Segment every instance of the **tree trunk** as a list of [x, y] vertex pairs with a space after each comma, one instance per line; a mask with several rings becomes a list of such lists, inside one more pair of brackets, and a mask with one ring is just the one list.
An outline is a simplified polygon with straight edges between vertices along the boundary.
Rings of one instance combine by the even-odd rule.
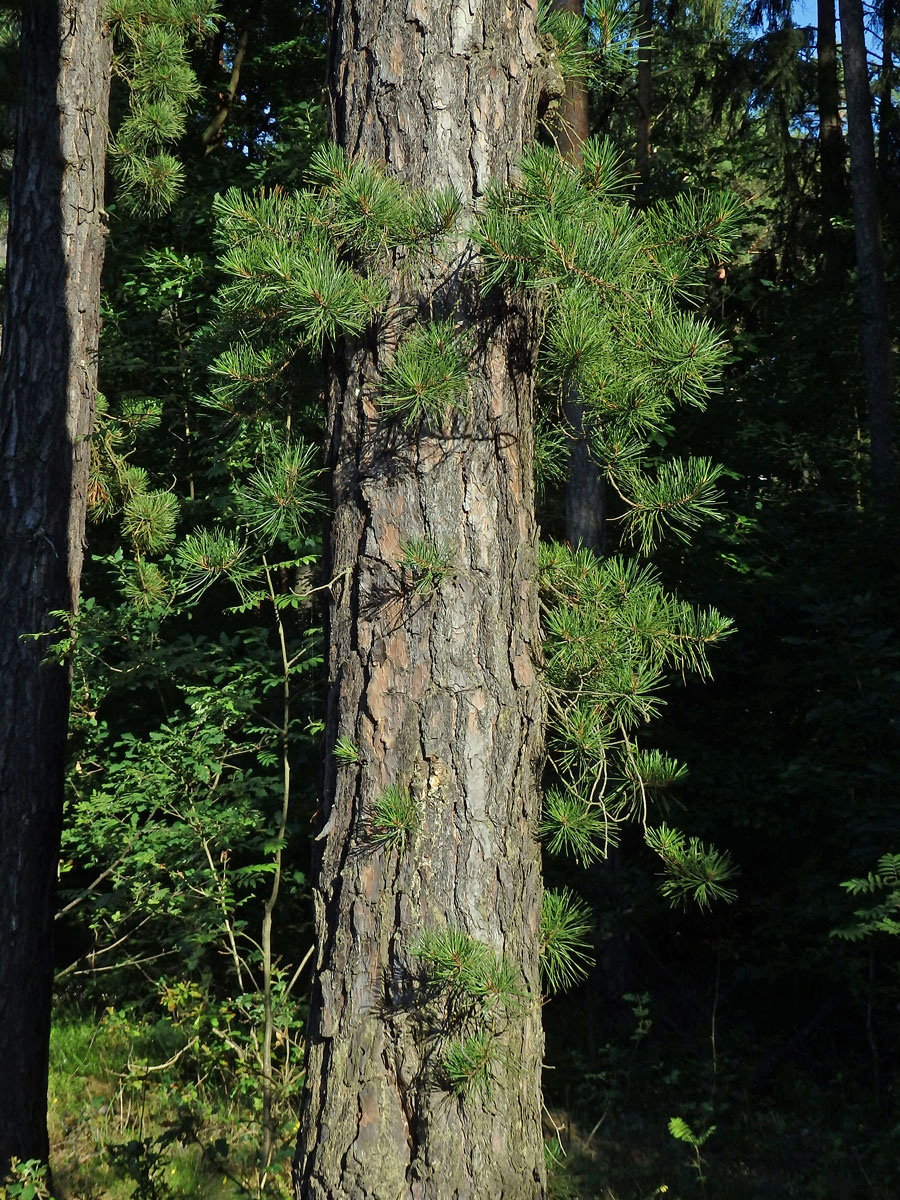
[[896, 499], [897, 491], [892, 353], [889, 330], [870, 95], [861, 0], [840, 0], [842, 46], [847, 104], [860, 314], [860, 334], [866, 385], [874, 501], [878, 507], [889, 507]]
[[845, 164], [846, 151], [842, 129], [836, 43], [835, 0], [818, 0], [817, 37], [817, 88], [818, 92], [822, 243], [825, 274], [830, 276], [847, 267], [844, 236], [834, 221], [846, 215], [850, 205]]
[[898, 172], [897, 158], [900, 147], [900, 118], [893, 100], [893, 85], [894, 73], [893, 58], [897, 15], [896, 0], [883, 0], [882, 64], [878, 84], [879, 107], [878, 112], [878, 164], [882, 185], [886, 187], [896, 181]]
[[653, 0], [639, 0], [636, 31], [639, 40], [638, 51], [637, 82], [637, 139], [636, 168], [642, 191], [646, 194], [649, 185], [650, 171], [650, 152], [652, 101], [652, 70], [651, 43], [653, 28]]
[[[565, 402], [565, 416], [573, 436], [566, 487], [566, 537], [572, 546], [582, 545], [601, 555], [605, 550], [605, 497], [604, 482], [590, 456], [584, 435], [584, 410], [576, 390], [570, 387]], [[561, 154], [571, 162], [582, 162], [582, 147], [590, 132], [587, 90], [581, 80], [569, 80], [566, 85], [566, 93], [561, 101], [555, 139]], [[556, 8], [581, 14], [584, 8], [581, 0], [556, 0]]]
[[[395, 329], [343, 347], [332, 367], [329, 404], [334, 508], [330, 539], [332, 588], [327, 625], [329, 699], [325, 745], [346, 734], [359, 748], [359, 764], [327, 762], [317, 890], [318, 968], [308, 1031], [307, 1081], [295, 1169], [295, 1196], [320, 1200], [492, 1197], [523, 1200], [544, 1195], [540, 1089], [542, 1047], [538, 971], [541, 882], [536, 827], [544, 707], [537, 672], [536, 534], [532, 473], [532, 377], [537, 321], [528, 298], [481, 298], [467, 275], [469, 256], [464, 246], [455, 264], [411, 296], [393, 275], [407, 311], [449, 313], [472, 329], [471, 410], [443, 431], [402, 432], [377, 419], [372, 396]], [[537, 106], [537, 5], [472, 0], [462, 8], [448, 0], [371, 0], [359, 6], [336, 6], [329, 53], [332, 136], [348, 151], [381, 160], [410, 185], [455, 186], [468, 210], [491, 181], [505, 182], [533, 133]], [[459, 1098], [447, 1088], [440, 1060], [451, 1030], [428, 1001], [414, 947], [423, 930], [458, 929], [499, 951], [514, 966], [529, 997], [500, 1032], [501, 1051], [489, 1092]], [[372, 843], [372, 804], [391, 784], [411, 789], [420, 823], [404, 850]], [[404, 540], [428, 537], [453, 553], [452, 568], [433, 590], [417, 594], [399, 565]]]
[[9, 247], [0, 375], [0, 648], [0, 830], [0, 1169], [12, 1157], [47, 1158], [46, 1106], [49, 1027], [53, 969], [52, 934], [70, 678], [67, 666], [43, 663], [48, 641], [22, 640], [29, 634], [46, 632], [62, 622], [56, 611], [72, 612], [77, 604], [82, 559], [86, 495], [96, 383], [100, 281], [104, 250], [103, 189], [111, 47], [102, 25], [100, 0], [32, 1], [23, 15], [21, 95], [10, 196]]

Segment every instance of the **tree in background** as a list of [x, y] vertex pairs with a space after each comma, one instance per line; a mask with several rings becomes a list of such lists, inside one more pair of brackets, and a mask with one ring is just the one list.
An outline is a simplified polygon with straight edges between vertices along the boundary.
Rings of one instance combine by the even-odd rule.
[[46, 638], [61, 620], [72, 624], [77, 616], [96, 397], [101, 277], [106, 232], [104, 194], [113, 31], [125, 39], [129, 102], [113, 146], [123, 201], [159, 211], [178, 193], [180, 164], [162, 148], [182, 133], [185, 103], [196, 94], [195, 78], [186, 60], [186, 27], [204, 33], [210, 6], [173, 0], [146, 11], [135, 5], [106, 6], [92, 2], [80, 5], [29, 3], [22, 21], [20, 98], [11, 184], [8, 265], [0, 386], [0, 521], [5, 541], [1, 580], [0, 665], [10, 684], [3, 696], [0, 774], [4, 834], [2, 866], [4, 897], [0, 942], [4, 963], [0, 1010], [3, 1030], [0, 1168], [11, 1157], [46, 1158], [47, 1055], [52, 985], [52, 929], [63, 792], [70, 672], [68, 664], [45, 661]]
[[3, 551], [0, 561], [0, 670], [5, 681], [0, 709], [0, 803], [2, 810], [0, 933], [0, 1174], [12, 1156], [46, 1159], [47, 1051], [53, 971], [52, 935], [69, 694], [69, 667], [44, 661], [45, 643], [32, 637], [53, 629], [59, 612], [74, 613], [78, 600], [96, 383], [101, 269], [104, 251], [104, 178], [111, 49], [100, 0], [89, 0], [77, 7], [36, 2], [26, 4], [22, 23], [21, 90], [10, 200], [8, 266], [0, 380], [0, 523]]
[[820, 183], [823, 256], [825, 273], [831, 275], [846, 265], [843, 249], [846, 241], [836, 223], [846, 216], [849, 205], [845, 158], [846, 154], [840, 110], [840, 95], [837, 54], [835, 0], [818, 0], [816, 54], [819, 127]]
[[856, 245], [857, 282], [860, 311], [860, 338], [865, 376], [873, 493], [877, 506], [889, 508], [897, 499], [896, 405], [883, 250], [865, 34], [861, 0], [841, 0], [840, 7]]

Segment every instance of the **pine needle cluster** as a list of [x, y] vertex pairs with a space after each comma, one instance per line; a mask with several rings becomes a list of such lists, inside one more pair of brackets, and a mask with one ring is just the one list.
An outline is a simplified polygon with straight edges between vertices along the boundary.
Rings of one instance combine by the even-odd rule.
[[631, 57], [634, 32], [630, 13], [616, 0], [586, 0], [582, 14], [556, 8], [546, 0], [542, 0], [539, 9], [539, 30], [551, 46], [557, 67], [563, 79], [578, 81], [589, 87], [598, 87], [609, 82], [627, 67]]
[[[228, 280], [219, 295], [222, 330], [236, 334], [212, 366], [217, 379], [212, 400], [222, 411], [239, 418], [273, 410], [284, 390], [301, 351], [315, 355], [340, 336], [354, 336], [397, 309], [385, 268], [387, 254], [400, 253], [406, 271], [414, 271], [425, 252], [433, 252], [456, 227], [461, 202], [452, 190], [429, 192], [406, 189], [377, 164], [351, 159], [334, 146], [325, 146], [314, 155], [310, 168], [310, 187], [295, 193], [277, 191], [249, 196], [233, 188], [215, 202], [221, 248], [220, 267]], [[452, 320], [414, 322], [383, 373], [375, 400], [382, 414], [413, 429], [422, 423], [440, 423], [451, 409], [463, 406], [469, 384], [464, 343]]]
[[665, 429], [678, 406], [703, 407], [726, 359], [726, 346], [719, 331], [687, 306], [697, 297], [707, 268], [727, 254], [740, 220], [738, 201], [728, 194], [690, 195], [641, 210], [625, 201], [631, 184], [611, 143], [594, 138], [585, 144], [582, 165], [569, 164], [552, 148], [536, 146], [523, 157], [516, 186], [491, 190], [473, 233], [483, 258], [486, 284], [539, 290], [545, 302], [546, 333], [541, 346], [540, 381], [562, 412], [562, 398], [574, 387], [585, 408], [585, 422], [592, 456], [623, 503], [623, 536], [649, 553], [668, 529], [684, 536], [706, 518], [717, 515], [719, 468], [706, 459], [675, 460], [653, 471], [645, 465], [653, 436]]
[[104, 15], [120, 48], [116, 63], [119, 75], [125, 80], [129, 94], [129, 107], [109, 151], [119, 185], [121, 197], [128, 210], [156, 213], [168, 210], [183, 186], [183, 164], [164, 148], [179, 140], [184, 132], [188, 104], [200, 94], [200, 86], [188, 59], [190, 40], [213, 35], [218, 17], [213, 0], [110, 0]]
[[389, 785], [377, 796], [372, 805], [371, 824], [373, 842], [385, 848], [394, 849], [401, 853], [419, 825], [419, 813], [415, 798], [409, 788], [399, 785]]
[[530, 1000], [518, 970], [506, 957], [458, 928], [451, 927], [443, 930], [426, 930], [411, 949], [411, 953], [422, 961], [429, 987], [443, 995], [445, 1006], [444, 1021], [455, 1033], [444, 1040], [441, 1063], [447, 1086], [460, 1097], [490, 1093], [495, 1064], [503, 1061], [502, 1036], [505, 1019], [522, 1012]]
[[[589, 452], [615, 498], [611, 520], [622, 544], [649, 555], [668, 532], [685, 539], [704, 521], [718, 516], [720, 467], [706, 458], [659, 460], [656, 447], [680, 407], [703, 408], [724, 364], [727, 349], [719, 331], [695, 310], [709, 267], [725, 258], [740, 222], [739, 203], [727, 194], [682, 195], [644, 209], [629, 203], [631, 184], [611, 143], [593, 138], [584, 145], [581, 164], [568, 163], [552, 148], [536, 146], [522, 158], [516, 184], [491, 190], [472, 234], [483, 260], [485, 285], [537, 292], [542, 298], [546, 326], [538, 357], [538, 388], [544, 402], [543, 458], [552, 464], [582, 431], [569, 428], [564, 417], [566, 397], [578, 395]], [[637, 734], [660, 713], [666, 681], [671, 674], [710, 676], [708, 649], [729, 634], [731, 622], [713, 609], [697, 609], [667, 592], [652, 566], [621, 554], [602, 561], [587, 550], [546, 543], [541, 549], [541, 590], [547, 684], [550, 707], [548, 782], [540, 831], [547, 849], [586, 864], [607, 854], [625, 820], [638, 819], [667, 871], [662, 891], [673, 903], [691, 894], [701, 905], [733, 895], [723, 884], [732, 871], [726, 857], [670, 830], [655, 842], [647, 825], [652, 801], [683, 778], [686, 768], [664, 754], [638, 745]], [[565, 54], [565, 18], [549, 18], [559, 29]], [[565, 971], [556, 981], [572, 982]]]
[[656, 749], [644, 749], [637, 741], [637, 732], [658, 714], [663, 704], [662, 690], [671, 672], [709, 677], [708, 651], [731, 632], [732, 622], [714, 609], [700, 610], [666, 592], [654, 567], [635, 559], [618, 556], [600, 560], [591, 551], [545, 542], [540, 555], [546, 680], [550, 702], [549, 761], [554, 783], [547, 789], [540, 832], [549, 851], [570, 856], [584, 865], [606, 856], [609, 846], [617, 844], [620, 822], [635, 817], [646, 827], [651, 799], [682, 780], [686, 767]]
[[133, 562], [123, 566], [123, 585], [126, 597], [139, 608], [148, 609], [163, 606], [171, 599], [172, 589], [169, 579], [151, 557], [164, 554], [175, 541], [180, 511], [178, 497], [166, 490], [152, 487], [147, 471], [129, 461], [141, 432], [158, 427], [160, 420], [160, 402], [145, 396], [124, 397], [118, 405], [119, 413], [112, 414], [105, 396], [98, 395], [91, 444], [91, 460], [88, 488], [88, 507], [93, 519], [101, 521], [116, 517], [120, 518], [123, 535], [132, 552]]
[[646, 830], [645, 841], [661, 860], [665, 871], [661, 886], [662, 894], [675, 903], [685, 904], [691, 899], [701, 908], [708, 908], [713, 900], [731, 902], [737, 895], [727, 884], [737, 872], [728, 854], [706, 846], [695, 837], [689, 838], [663, 823], [657, 828]]
[[565, 990], [585, 978], [593, 961], [590, 951], [593, 925], [590, 912], [586, 904], [575, 897], [568, 888], [546, 890], [542, 902], [541, 925], [541, 954], [540, 959], [542, 975], [551, 991]]

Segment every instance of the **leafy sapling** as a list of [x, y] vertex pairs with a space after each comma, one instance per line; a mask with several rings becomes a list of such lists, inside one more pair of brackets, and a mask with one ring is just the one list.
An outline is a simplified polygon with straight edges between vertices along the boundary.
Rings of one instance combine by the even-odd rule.
[[697, 1171], [700, 1184], [705, 1185], [704, 1161], [700, 1151], [716, 1130], [716, 1125], [709, 1126], [706, 1131], [700, 1134], [695, 1133], [689, 1124], [680, 1117], [672, 1117], [668, 1123], [668, 1130], [673, 1137], [691, 1147], [693, 1154], [692, 1167]]
[[831, 936], [848, 941], [860, 941], [878, 933], [883, 933], [895, 936], [900, 935], [900, 854], [886, 854], [879, 859], [875, 871], [862, 878], [856, 878], [842, 882], [841, 886], [848, 895], [855, 898], [872, 897], [869, 906], [854, 910], [855, 923], [832, 931]]

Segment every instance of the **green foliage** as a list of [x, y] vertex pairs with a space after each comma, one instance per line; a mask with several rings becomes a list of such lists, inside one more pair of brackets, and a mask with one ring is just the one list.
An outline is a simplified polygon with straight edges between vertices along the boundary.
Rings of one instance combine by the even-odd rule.
[[703, 1160], [700, 1151], [709, 1139], [716, 1131], [716, 1125], [711, 1125], [701, 1134], [696, 1134], [687, 1123], [680, 1117], [672, 1117], [668, 1123], [668, 1130], [673, 1138], [690, 1146], [693, 1152], [694, 1160], [692, 1164], [698, 1173], [699, 1180], [704, 1183]]
[[340, 762], [344, 764], [355, 764], [359, 762], [359, 748], [352, 741], [348, 735], [341, 735], [336, 742], [333, 752], [335, 758]]
[[659, 714], [663, 702], [660, 692], [670, 672], [692, 672], [702, 678], [710, 676], [708, 651], [732, 631], [732, 622], [713, 609], [699, 610], [666, 592], [655, 569], [634, 559], [613, 557], [601, 560], [588, 551], [549, 542], [541, 545], [540, 556], [546, 682], [550, 690], [549, 764], [553, 774], [547, 788], [540, 834], [550, 852], [570, 855], [585, 864], [606, 855], [609, 846], [619, 843], [619, 823], [632, 816], [646, 825], [650, 805], [685, 777], [685, 767], [657, 750], [642, 748], [635, 739], [636, 731]]
[[704, 845], [700, 840], [694, 837], [689, 838], [664, 824], [654, 828], [647, 828], [645, 835], [646, 843], [662, 861], [665, 873], [661, 889], [663, 895], [673, 904], [686, 904], [690, 898], [702, 908], [708, 908], [714, 900], [733, 902], [737, 893], [726, 885], [737, 873], [729, 854]]
[[629, 12], [610, 0], [587, 0], [582, 14], [560, 9], [543, 0], [539, 10], [539, 30], [544, 37], [552, 40], [555, 62], [564, 80], [576, 80], [590, 86], [598, 86], [618, 75], [627, 65], [632, 55], [633, 24]]
[[140, 553], [159, 554], [173, 543], [179, 511], [178, 499], [170, 493], [158, 491], [135, 491], [125, 502], [123, 508], [123, 530]]
[[461, 1098], [489, 1097], [491, 1091], [493, 1067], [498, 1061], [498, 1048], [495, 1039], [487, 1032], [480, 1032], [464, 1039], [452, 1040], [447, 1044], [442, 1061], [442, 1065], [451, 1091]]
[[430, 538], [410, 539], [401, 541], [401, 567], [412, 576], [413, 588], [418, 595], [425, 596], [432, 594], [451, 573], [453, 569], [454, 553], [452, 547], [439, 544]]
[[270, 544], [278, 539], [296, 543], [302, 540], [309, 518], [322, 509], [321, 497], [315, 483], [321, 473], [316, 466], [317, 447], [296, 441], [276, 443], [271, 447], [262, 465], [254, 471], [239, 491], [240, 515], [250, 532]]
[[372, 801], [371, 823], [373, 843], [389, 849], [396, 849], [400, 854], [405, 849], [407, 842], [413, 835], [418, 827], [420, 818], [415, 798], [409, 788], [398, 785], [389, 785]]
[[850, 942], [860, 941], [878, 933], [884, 933], [895, 936], [900, 934], [900, 854], [886, 854], [881, 857], [874, 872], [870, 871], [865, 877], [843, 881], [840, 886], [852, 897], [874, 897], [881, 893], [886, 893], [883, 897], [867, 907], [854, 910], [855, 923], [833, 930], [831, 936]]
[[10, 1163], [9, 1175], [2, 1183], [4, 1198], [23, 1200], [53, 1200], [48, 1184], [48, 1166], [36, 1158], [23, 1161], [13, 1157]]
[[557, 787], [549, 787], [543, 797], [543, 815], [539, 833], [550, 853], [566, 855], [575, 859], [584, 867], [606, 855], [606, 851], [615, 830], [608, 813], [601, 804], [594, 804], [577, 793]]
[[726, 254], [739, 226], [740, 208], [734, 196], [707, 194], [641, 209], [621, 203], [626, 182], [618, 158], [608, 143], [588, 142], [583, 167], [568, 164], [552, 149], [537, 146], [521, 159], [521, 180], [510, 189], [492, 191], [472, 233], [483, 258], [486, 284], [540, 289], [547, 309], [546, 328], [539, 361], [540, 377], [560, 406], [567, 387], [576, 386], [585, 410], [586, 436], [594, 458], [622, 503], [623, 535], [649, 553], [669, 528], [684, 537], [705, 519], [718, 516], [718, 468], [706, 459], [668, 461], [650, 473], [644, 464], [651, 444], [679, 406], [703, 407], [725, 362], [725, 342], [713, 325], [683, 307], [698, 294], [706, 265]]
[[[410, 949], [410, 953], [422, 961], [428, 989], [443, 994], [447, 1006], [441, 1022], [443, 1027], [441, 1067], [447, 1087], [461, 1098], [489, 1095], [494, 1067], [503, 1062], [502, 1035], [507, 1017], [524, 1012], [530, 1000], [519, 970], [503, 955], [457, 928], [451, 927], [443, 930], [426, 929]], [[452, 1036], [455, 1029], [460, 1029], [463, 1036]]]
[[592, 922], [589, 910], [583, 902], [576, 899], [568, 888], [545, 890], [542, 904], [541, 921], [541, 969], [548, 986], [554, 991], [564, 990], [585, 978], [593, 961], [589, 948], [592, 943]]
[[183, 165], [161, 147], [180, 139], [185, 130], [186, 107], [200, 95], [199, 84], [189, 61], [189, 40], [213, 35], [218, 17], [213, 0], [110, 0], [105, 15], [122, 50], [118, 60], [119, 73], [126, 81], [129, 93], [129, 108], [110, 147], [111, 161], [120, 185], [120, 196], [127, 210], [159, 213], [169, 209], [184, 187]]
[[426, 930], [411, 949], [411, 953], [424, 962], [429, 980], [446, 991], [453, 999], [466, 1005], [474, 1004], [482, 1015], [503, 1011], [508, 1013], [520, 1009], [525, 997], [519, 975], [514, 966], [503, 956], [495, 953], [488, 946], [458, 929], [452, 927], [442, 931]]
[[382, 376], [378, 404], [384, 413], [401, 418], [407, 427], [423, 423], [438, 426], [444, 423], [451, 409], [463, 410], [469, 384], [468, 366], [461, 350], [461, 338], [451, 320], [426, 324], [415, 328], [401, 344]]
[[219, 528], [214, 530], [201, 529], [184, 537], [177, 547], [177, 560], [181, 570], [180, 588], [186, 594], [200, 595], [218, 579], [227, 578], [239, 588], [242, 596], [247, 596], [246, 586], [247, 580], [254, 577], [253, 568], [247, 563], [248, 547], [237, 535]]

